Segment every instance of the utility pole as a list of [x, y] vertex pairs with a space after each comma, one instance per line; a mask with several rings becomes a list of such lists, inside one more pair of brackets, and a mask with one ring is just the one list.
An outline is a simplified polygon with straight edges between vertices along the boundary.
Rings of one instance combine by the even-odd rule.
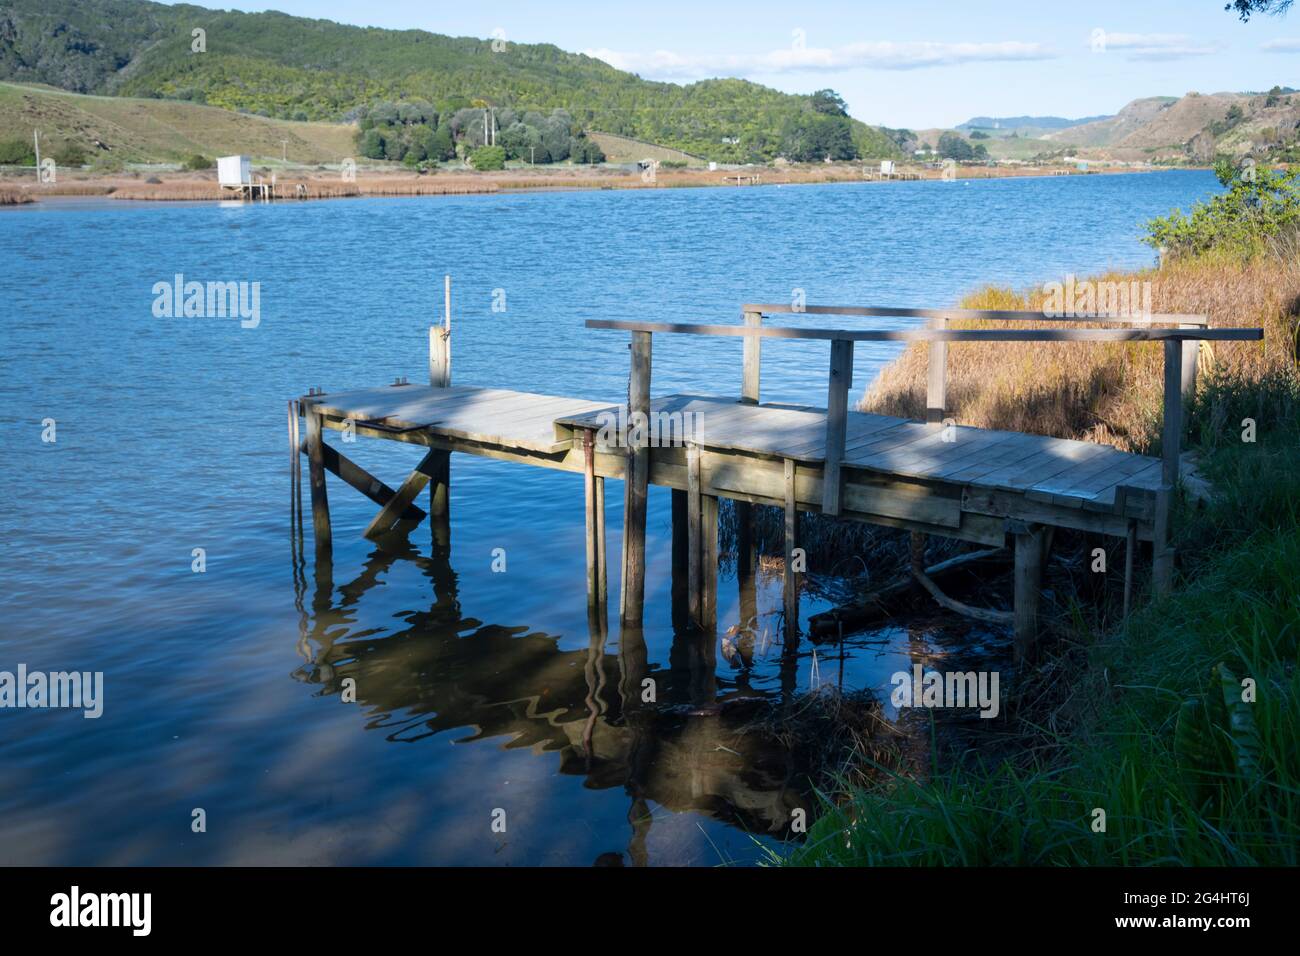
[[287, 139], [282, 139], [282, 159], [287, 165]]
[[530, 165], [535, 165], [535, 146], [530, 146]]
[[39, 183], [40, 182], [41, 170], [41, 165], [39, 141], [39, 130], [34, 130], [36, 172]]

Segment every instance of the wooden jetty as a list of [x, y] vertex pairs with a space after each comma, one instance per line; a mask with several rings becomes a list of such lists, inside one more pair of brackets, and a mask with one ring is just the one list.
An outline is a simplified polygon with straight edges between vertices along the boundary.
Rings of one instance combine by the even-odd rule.
[[[757, 304], [744, 305], [739, 326], [588, 320], [588, 328], [630, 334], [629, 402], [618, 405], [584, 399], [451, 384], [449, 291], [446, 322], [430, 330], [430, 386], [404, 385], [304, 395], [295, 402], [308, 427], [305, 443], [297, 438], [298, 414], [291, 408], [291, 442], [309, 457], [317, 562], [330, 561], [332, 535], [324, 475], [331, 473], [376, 502], [380, 510], [363, 533], [372, 538], [425, 515], [414, 501], [431, 482], [433, 520], [446, 522], [452, 451], [585, 475], [588, 612], [604, 621], [607, 601], [604, 500], [606, 478], [624, 481], [624, 526], [619, 605], [622, 626], [639, 628], [644, 606], [646, 498], [650, 483], [673, 489], [674, 562], [686, 575], [690, 619], [707, 632], [716, 628], [719, 500], [735, 500], [743, 534], [755, 503], [782, 507], [786, 515], [785, 621], [797, 634], [799, 589], [799, 513], [809, 512], [1000, 548], [1010, 539], [1014, 550], [1014, 611], [983, 614], [1013, 626], [1018, 656], [1032, 652], [1042, 571], [1053, 528], [1072, 528], [1126, 540], [1125, 608], [1131, 599], [1133, 554], [1141, 540], [1152, 542], [1154, 591], [1163, 595], [1171, 585], [1170, 511], [1178, 477], [1183, 398], [1194, 390], [1198, 341], [1262, 339], [1262, 329], [1209, 329], [1204, 315], [1175, 315], [1123, 318], [1093, 315], [1056, 320], [1068, 327], [952, 329], [952, 320], [1043, 323], [1042, 313]], [[946, 351], [949, 341], [1160, 342], [1164, 350], [1164, 420], [1160, 459], [1088, 442], [962, 426], [946, 417]], [[929, 357], [926, 423], [853, 411], [850, 398], [856, 341], [926, 341]], [[651, 394], [652, 340], [655, 334], [743, 337], [740, 395]], [[790, 339], [827, 341], [830, 355], [825, 408], [760, 402], [761, 344]], [[427, 454], [397, 489], [392, 488], [324, 444], [323, 433], [330, 429], [424, 446]], [[924, 319], [926, 327], [903, 330], [808, 328], [763, 325], [764, 316], [792, 313]], [[917, 561], [912, 569], [919, 582], [946, 606], [971, 611], [942, 595]]]

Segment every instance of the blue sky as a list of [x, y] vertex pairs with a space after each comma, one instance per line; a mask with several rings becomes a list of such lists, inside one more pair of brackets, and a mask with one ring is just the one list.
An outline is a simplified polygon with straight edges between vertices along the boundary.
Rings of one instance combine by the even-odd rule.
[[566, 50], [586, 52], [650, 78], [682, 82], [717, 75], [739, 76], [792, 93], [830, 87], [844, 95], [854, 116], [871, 123], [918, 128], [955, 125], [974, 115], [1057, 115], [1071, 117], [1111, 113], [1138, 96], [1267, 89], [1276, 84], [1300, 87], [1300, 6], [1284, 17], [1256, 17], [1245, 25], [1223, 10], [1223, 0], [1094, 0], [1085, 4], [1040, 0], [892, 0], [714, 3], [657, 0], [646, 6], [630, 3], [517, 2], [478, 0], [461, 5], [403, 0], [363, 3], [352, 0], [281, 0], [273, 4], [237, 3], [235, 9], [279, 11], [359, 25], [421, 29], [458, 36], [503, 36], [509, 42], [550, 42]]

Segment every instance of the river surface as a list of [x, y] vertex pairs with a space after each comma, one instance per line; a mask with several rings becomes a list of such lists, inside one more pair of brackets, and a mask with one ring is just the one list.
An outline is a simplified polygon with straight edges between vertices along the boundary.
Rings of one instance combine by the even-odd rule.
[[[459, 455], [453, 458], [451, 543], [435, 541], [428, 523], [380, 548], [360, 536], [375, 506], [333, 483], [334, 569], [324, 578], [297, 553], [290, 532], [286, 399], [307, 391], [426, 381], [427, 327], [441, 312], [443, 274], [454, 276], [454, 381], [619, 402], [627, 389], [626, 335], [583, 329], [587, 318], [732, 323], [743, 301], [788, 301], [802, 289], [808, 303], [943, 306], [985, 282], [1024, 287], [1063, 275], [1151, 264], [1140, 223], [1219, 189], [1208, 171], [1135, 175], [759, 188], [570, 192], [238, 205], [61, 200], [0, 211], [0, 382], [4, 499], [0, 507], [0, 670], [103, 672], [102, 717], [67, 709], [0, 709], [0, 864], [711, 864], [750, 860], [788, 835], [791, 809], [812, 806], [781, 748], [717, 712], [723, 700], [775, 714], [824, 681], [879, 692], [889, 719], [889, 675], [964, 642], [960, 653], [1005, 657], [1006, 636], [889, 626], [852, 636], [841, 649], [761, 639], [748, 663], [733, 668], [710, 641], [673, 628], [668, 492], [650, 490], [646, 629], [638, 639], [592, 640], [585, 612], [581, 477]], [[653, 391], [739, 394], [740, 341], [656, 336]], [[260, 320], [156, 317], [154, 284], [185, 280], [259, 282]], [[827, 350], [823, 342], [764, 346], [763, 400], [824, 404]], [[348, 453], [395, 486], [420, 457], [417, 447], [360, 441]], [[719, 585], [719, 629], [739, 621], [746, 596], [728, 563]], [[866, 386], [898, 346], [863, 342], [856, 351], [855, 392]], [[768, 567], [750, 595], [763, 622], [780, 608], [780, 575]], [[616, 596], [622, 487], [609, 483], [611, 594]], [[630, 677], [655, 679], [658, 700], [644, 704]], [[507, 553], [506, 571], [492, 570], [496, 548]], [[828, 603], [804, 600], [804, 619]]]

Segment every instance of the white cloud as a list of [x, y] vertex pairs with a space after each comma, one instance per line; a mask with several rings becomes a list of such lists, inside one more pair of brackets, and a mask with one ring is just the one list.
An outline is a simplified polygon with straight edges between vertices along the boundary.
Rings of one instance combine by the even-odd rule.
[[719, 54], [682, 54], [665, 50], [643, 53], [598, 49], [583, 50], [586, 55], [597, 58], [619, 69], [658, 79], [696, 79], [705, 77], [802, 72], [835, 72], [863, 68], [903, 70], [977, 62], [1050, 59], [1057, 55], [1042, 44], [1017, 41], [958, 43], [923, 41], [901, 42], [880, 41], [855, 43], [833, 48], [797, 46], [760, 53]]
[[[1221, 49], [1219, 44], [1198, 42], [1186, 34], [1141, 34], [1098, 31], [1104, 39], [1104, 50], [1109, 51], [1125, 52], [1130, 60], [1171, 60], [1213, 54]], [[1091, 41], [1096, 49], [1096, 36]]]
[[1300, 38], [1283, 38], [1271, 40], [1261, 45], [1261, 49], [1267, 52], [1279, 53], [1296, 52], [1300, 52]]

